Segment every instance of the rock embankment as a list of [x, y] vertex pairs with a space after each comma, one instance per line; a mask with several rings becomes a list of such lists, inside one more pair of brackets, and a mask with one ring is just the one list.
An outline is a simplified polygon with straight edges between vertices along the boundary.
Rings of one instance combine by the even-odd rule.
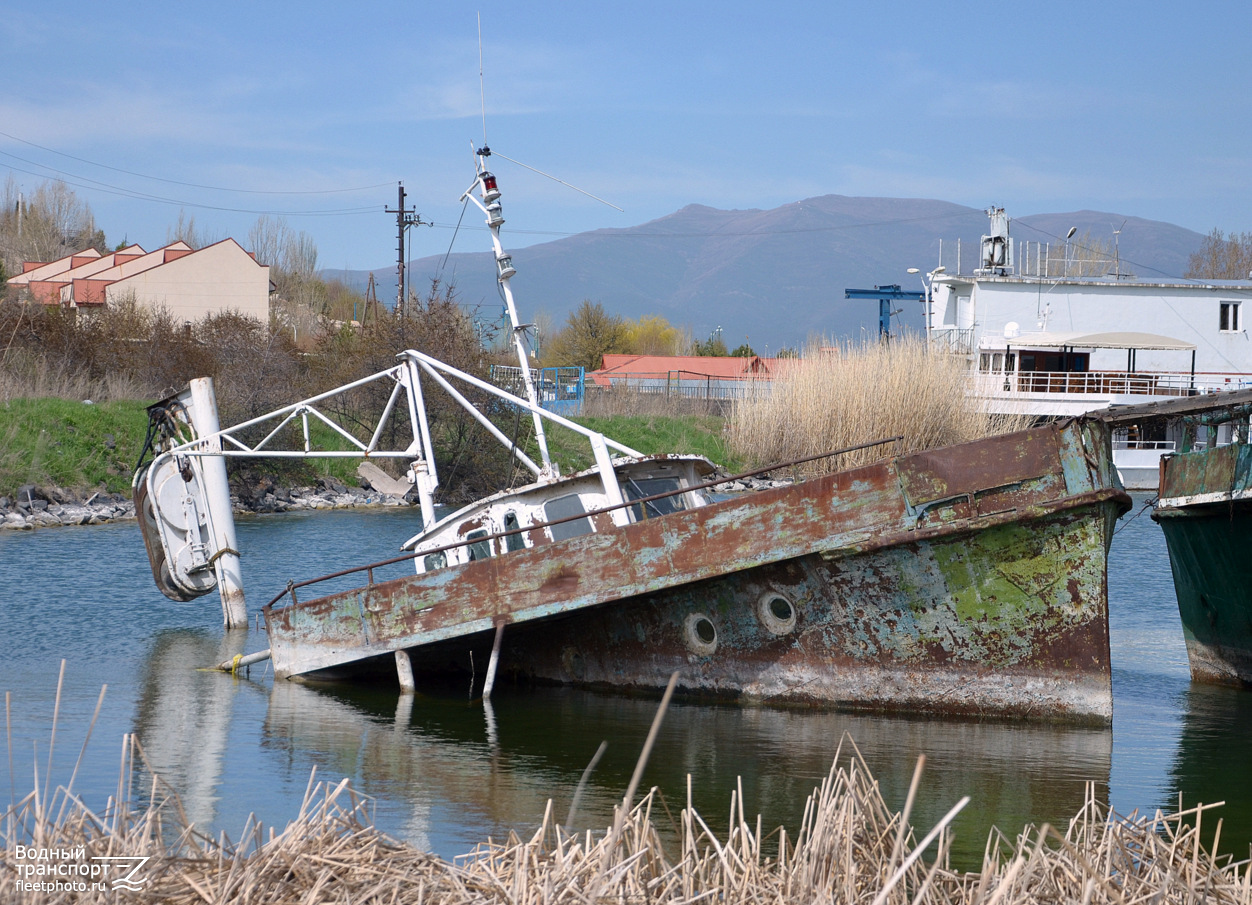
[[[37, 528], [100, 524], [135, 518], [135, 505], [128, 496], [104, 492], [80, 493], [62, 488], [25, 485], [12, 497], [0, 495], [0, 530], [29, 530]], [[405, 498], [382, 494], [367, 488], [351, 488], [331, 479], [319, 479], [316, 486], [287, 489], [264, 483], [247, 487], [239, 493], [232, 492], [232, 501], [235, 511], [241, 513], [263, 513], [372, 506], [409, 506]]]

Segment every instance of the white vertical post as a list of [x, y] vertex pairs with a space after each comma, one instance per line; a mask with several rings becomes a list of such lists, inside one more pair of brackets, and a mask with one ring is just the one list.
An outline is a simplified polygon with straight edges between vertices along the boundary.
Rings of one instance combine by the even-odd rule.
[[490, 657], [482, 696], [485, 701], [489, 700], [492, 691], [499, 658], [504, 622], [502, 621], [497, 624], [492, 651]]
[[406, 650], [401, 649], [394, 651], [398, 679], [402, 695], [412, 695], [415, 691], [415, 681], [410, 658]]
[[[247, 611], [225, 462], [221, 455], [196, 456], [204, 486], [206, 508], [215, 557], [214, 564], [226, 628], [248, 627]], [[195, 378], [190, 381], [192, 405], [190, 415], [197, 438], [217, 435], [220, 429], [212, 378]], [[206, 443], [206, 451], [221, 453], [221, 439], [215, 436]]]

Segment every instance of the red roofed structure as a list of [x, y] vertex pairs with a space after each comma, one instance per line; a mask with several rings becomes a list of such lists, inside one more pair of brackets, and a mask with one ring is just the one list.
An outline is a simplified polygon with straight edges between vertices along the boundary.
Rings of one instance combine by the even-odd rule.
[[8, 285], [26, 289], [33, 301], [70, 308], [97, 308], [132, 297], [141, 305], [163, 308], [178, 320], [197, 321], [210, 314], [232, 311], [267, 321], [269, 314], [269, 266], [261, 265], [232, 238], [196, 250], [180, 240], [148, 253], [136, 244], [105, 255], [92, 248], [49, 262], [25, 262], [23, 273], [8, 280]]
[[587, 375], [593, 385], [602, 388], [618, 387], [629, 388], [642, 393], [710, 399], [742, 398], [755, 384], [766, 383], [786, 374], [798, 359], [778, 358], [711, 356], [666, 356], [605, 354], [602, 368]]

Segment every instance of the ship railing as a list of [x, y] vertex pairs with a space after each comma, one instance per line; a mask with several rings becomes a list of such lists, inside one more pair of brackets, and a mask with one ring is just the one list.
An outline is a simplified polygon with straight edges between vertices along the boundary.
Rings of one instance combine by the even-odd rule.
[[1252, 385], [1252, 374], [1159, 372], [1093, 371], [1079, 372], [1028, 371], [1003, 374], [976, 371], [975, 378], [980, 389], [1009, 394], [1083, 394], [1108, 396], [1137, 395], [1174, 397], [1199, 395], [1241, 389]]
[[582, 519], [628, 507], [641, 506], [646, 512], [646, 504], [695, 491], [707, 490], [772, 472], [844, 454], [902, 441], [902, 434], [885, 438], [774, 464], [748, 471], [625, 501], [621, 503], [546, 521], [541, 521], [522, 527], [491, 533], [471, 539], [463, 539], [444, 545], [431, 548], [417, 549], [399, 556], [343, 570], [298, 582], [289, 581], [286, 587], [262, 608], [267, 611], [289, 595], [293, 606], [299, 603], [295, 593], [299, 589], [355, 574], [366, 573], [368, 586], [372, 587], [375, 583], [374, 570], [471, 545], [524, 534], [531, 531]]
[[966, 355], [972, 354], [974, 350], [974, 329], [942, 328], [931, 328], [929, 342], [933, 350]]
[[1176, 450], [1176, 442], [1166, 440], [1157, 441], [1141, 440], [1122, 440], [1114, 439], [1111, 446], [1115, 450], [1144, 450], [1170, 452]]

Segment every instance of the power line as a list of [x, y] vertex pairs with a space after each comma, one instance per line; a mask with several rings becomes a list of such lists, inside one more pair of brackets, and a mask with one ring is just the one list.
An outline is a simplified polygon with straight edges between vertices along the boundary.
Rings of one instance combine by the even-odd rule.
[[[238, 208], [170, 198], [143, 193], [68, 173], [37, 163], [31, 163], [58, 175], [66, 184], [89, 191], [94, 191], [124, 197], [192, 208], [238, 213], [283, 216], [321, 216], [372, 213], [377, 212], [377, 206], [335, 209], [304, 210], [258, 209]], [[6, 163], [9, 170], [44, 179], [51, 178], [45, 173], [39, 173]], [[24, 160], [6, 152], [0, 152], [4, 156]], [[85, 182], [74, 182], [76, 178]]]
[[[40, 145], [0, 130], [0, 136], [51, 153], [93, 166], [141, 178], [187, 187], [244, 194], [293, 195], [313, 195], [357, 192], [388, 186], [392, 183], [383, 183], [353, 188], [295, 191], [297, 190], [256, 190], [221, 187], [180, 181], [136, 172], [93, 161]], [[35, 166], [45, 166], [35, 162]]]

